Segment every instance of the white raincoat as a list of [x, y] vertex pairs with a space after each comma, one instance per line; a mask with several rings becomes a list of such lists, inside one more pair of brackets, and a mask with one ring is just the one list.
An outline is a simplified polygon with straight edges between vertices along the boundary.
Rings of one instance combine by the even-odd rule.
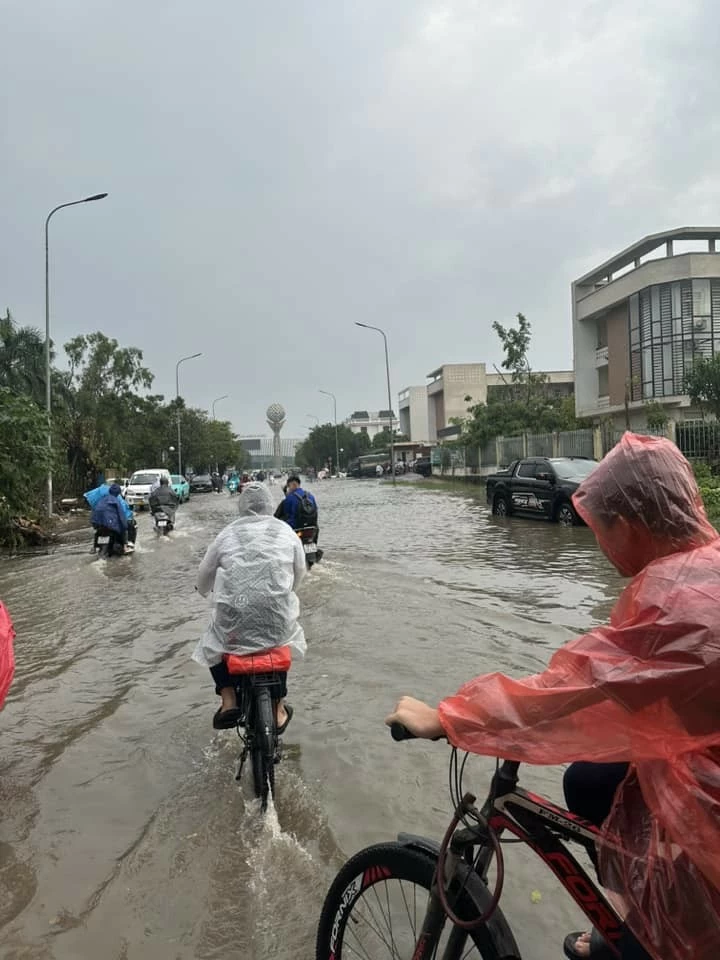
[[299, 603], [295, 590], [306, 573], [306, 560], [300, 539], [287, 524], [274, 518], [272, 498], [265, 484], [254, 482], [245, 486], [239, 497], [239, 518], [224, 528], [208, 549], [198, 571], [198, 590], [204, 597], [214, 590], [213, 607], [210, 625], [191, 657], [201, 665], [211, 667], [221, 662], [223, 654], [246, 655], [285, 645], [291, 646], [297, 655], [305, 655], [306, 643], [303, 630], [298, 621]]

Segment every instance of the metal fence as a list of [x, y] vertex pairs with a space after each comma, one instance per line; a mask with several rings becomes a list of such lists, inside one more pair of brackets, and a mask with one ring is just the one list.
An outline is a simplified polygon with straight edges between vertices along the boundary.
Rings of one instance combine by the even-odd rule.
[[527, 435], [526, 441], [527, 447], [527, 456], [552, 457], [554, 452], [554, 435], [550, 433], [535, 435]]
[[557, 433], [558, 441], [557, 455], [563, 457], [584, 457], [593, 458], [594, 454], [594, 433], [592, 429], [582, 429], [578, 430]]
[[497, 456], [498, 462], [497, 466], [504, 467], [513, 461], [525, 457], [525, 438], [522, 436], [503, 438], [497, 438], [497, 445], [498, 451]]
[[683, 454], [690, 460], [703, 460], [713, 465], [720, 463], [720, 423], [716, 422], [696, 421], [690, 421], [683, 423], [677, 423], [675, 427], [675, 442]]

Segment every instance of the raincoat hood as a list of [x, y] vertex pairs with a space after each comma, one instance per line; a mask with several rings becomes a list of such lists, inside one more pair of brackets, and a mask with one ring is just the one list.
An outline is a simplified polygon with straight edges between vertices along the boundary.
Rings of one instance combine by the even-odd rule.
[[252, 482], [245, 486], [239, 498], [239, 513], [240, 517], [272, 516], [274, 511], [273, 502], [268, 489], [264, 484], [257, 482]]
[[633, 577], [654, 560], [679, 552], [685, 552], [710, 543], [719, 536], [707, 518], [700, 493], [690, 465], [674, 443], [664, 438], [637, 435], [627, 431], [615, 447], [583, 482], [573, 496], [573, 503], [578, 513], [592, 530], [605, 554], [622, 574]]
[[110, 495], [115, 496], [119, 496], [121, 493], [121, 487], [115, 483], [110, 486], [108, 491]]

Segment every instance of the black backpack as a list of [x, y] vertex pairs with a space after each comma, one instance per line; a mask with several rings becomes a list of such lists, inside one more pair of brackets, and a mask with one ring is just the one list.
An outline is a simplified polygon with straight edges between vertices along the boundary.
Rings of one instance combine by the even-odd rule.
[[298, 501], [296, 517], [297, 528], [308, 527], [313, 527], [317, 525], [318, 514], [316, 505], [310, 499], [306, 493], [300, 494], [296, 492], [295, 495]]

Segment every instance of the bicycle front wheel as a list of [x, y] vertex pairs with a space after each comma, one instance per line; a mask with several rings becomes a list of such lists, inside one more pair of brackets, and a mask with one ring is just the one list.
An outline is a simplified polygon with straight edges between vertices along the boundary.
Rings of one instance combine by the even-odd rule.
[[[419, 943], [437, 860], [428, 852], [412, 849], [398, 843], [388, 843], [370, 847], [357, 854], [340, 870], [329, 891], [322, 909], [316, 945], [316, 960], [352, 960], [359, 957], [369, 960], [434, 960], [441, 957], [445, 960], [520, 960], [520, 955], [511, 932], [500, 910], [496, 911], [485, 926], [469, 933], [461, 930], [446, 920], [436, 942]], [[465, 892], [453, 908], [459, 917], [470, 920], [478, 914], [491, 898], [487, 889], [476, 876], [474, 896]]]

